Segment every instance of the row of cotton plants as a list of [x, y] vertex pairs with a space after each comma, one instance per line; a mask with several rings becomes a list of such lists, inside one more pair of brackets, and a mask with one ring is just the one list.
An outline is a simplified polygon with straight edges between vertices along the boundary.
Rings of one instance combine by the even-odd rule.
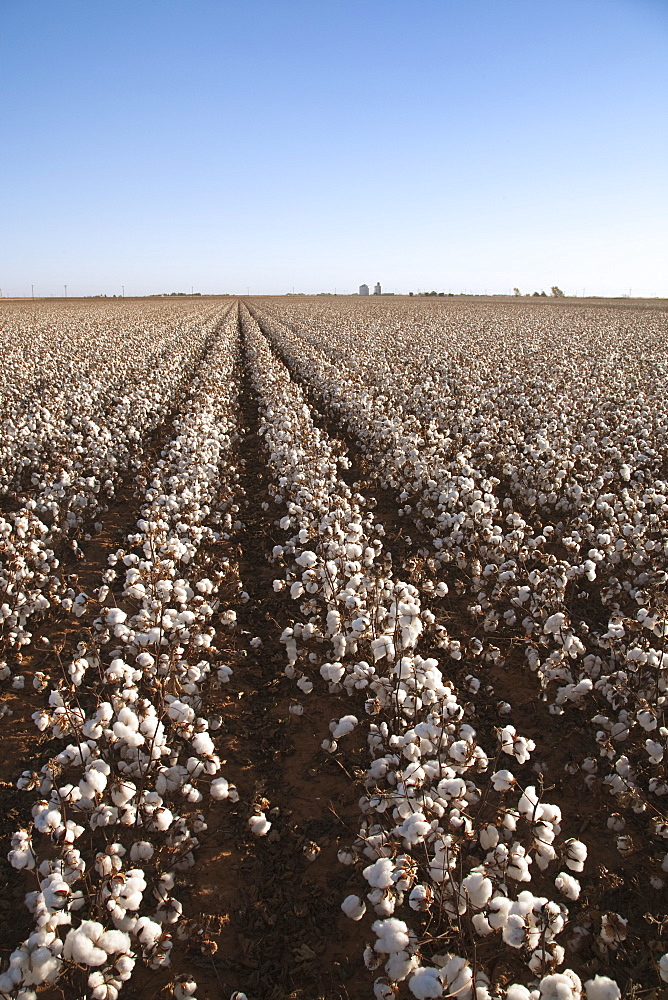
[[[373, 392], [370, 371], [357, 378], [335, 366], [284, 329], [279, 341], [294, 365], [375, 461], [382, 461], [381, 481], [400, 492], [401, 512], [430, 540], [436, 562], [464, 570], [469, 579], [470, 613], [490, 635], [516, 627], [533, 640], [527, 647], [528, 666], [538, 676], [543, 696], [554, 715], [572, 708], [591, 709], [601, 763], [588, 756], [581, 762], [590, 782], [598, 771], [619, 800], [649, 814], [653, 831], [666, 829], [661, 803], [647, 798], [668, 793], [657, 766], [663, 760], [668, 732], [662, 723], [668, 664], [664, 643], [667, 629], [665, 594], [668, 531], [666, 521], [668, 484], [656, 477], [668, 450], [666, 435], [656, 428], [666, 416], [657, 406], [652, 412], [656, 434], [650, 456], [636, 454], [634, 471], [626, 464], [618, 469], [616, 493], [610, 492], [613, 474], [599, 462], [600, 479], [573, 481], [569, 518], [547, 524], [532, 507], [532, 495], [517, 499], [518, 483], [533, 481], [523, 466], [511, 497], [483, 465], [492, 455], [473, 455], [470, 447], [453, 454], [453, 440], [440, 428], [443, 418], [437, 400], [432, 398], [430, 425], [424, 429], [426, 391], [403, 392], [403, 405], [393, 404], [391, 371], [382, 371], [382, 381]], [[558, 461], [549, 447], [524, 448], [536, 460], [543, 453], [546, 472], [563, 480], [575, 463], [562, 457]], [[598, 610], [583, 609], [579, 620], [572, 607], [576, 600], [596, 600]], [[509, 440], [485, 443], [496, 455]], [[485, 423], [486, 436], [491, 439], [495, 421]], [[637, 407], [632, 392], [627, 411]], [[668, 862], [662, 854], [656, 859], [664, 868]]]
[[[7, 418], [2, 429], [2, 443], [30, 473], [31, 484], [13, 497], [13, 508], [0, 518], [0, 625], [4, 647], [19, 648], [30, 643], [29, 618], [61, 603], [71, 605], [70, 587], [64, 576], [68, 559], [84, 560], [86, 544], [118, 487], [121, 477], [138, 468], [151, 433], [162, 423], [179, 400], [201, 355], [206, 352], [220, 318], [210, 317], [200, 326], [192, 316], [183, 330], [181, 323], [167, 325], [153, 343], [142, 329], [99, 330], [92, 354], [110, 363], [103, 382], [99, 370], [85, 379], [80, 371], [72, 386], [71, 361], [65, 365], [58, 359], [59, 339], [52, 337], [53, 355], [42, 371], [51, 375], [49, 405], [37, 397], [26, 400], [20, 419]], [[9, 666], [0, 668], [8, 676]]]
[[[0, 371], [0, 492], [13, 494], [39, 486], [40, 473], [85, 468], [88, 461], [98, 459], [96, 446], [105, 446], [107, 421], [112, 420], [120, 427], [126, 424], [132, 437], [145, 431], [141, 413], [134, 413], [137, 393], [148, 398], [157, 394], [154, 405], [165, 399], [158, 371], [173, 385], [194, 365], [204, 349], [206, 338], [219, 319], [219, 309], [201, 306], [179, 316], [169, 312], [160, 304], [143, 302], [121, 307], [103, 303], [76, 303], [53, 310], [43, 305], [36, 315], [24, 306], [4, 307], [0, 313], [0, 342], [3, 346], [3, 365]], [[170, 359], [178, 360], [180, 356], [185, 366], [168, 364]]]
[[[388, 350], [388, 333], [381, 349], [370, 335], [344, 367], [345, 350], [337, 351], [335, 365], [313, 343], [317, 336], [313, 329], [299, 336], [265, 315], [262, 322], [273, 342], [319, 402], [356, 441], [380, 471], [379, 479], [399, 494], [401, 512], [434, 557], [460, 592], [469, 594], [468, 614], [482, 625], [483, 642], [499, 664], [498, 635], [531, 635], [527, 650], [528, 665], [537, 675], [550, 712], [557, 714], [591, 706], [593, 753], [575, 766], [590, 787], [597, 774], [616, 799], [608, 824], [621, 855], [633, 852], [633, 842], [620, 811], [647, 816], [646, 832], [654, 846], [652, 884], [660, 890], [668, 863], [665, 846], [668, 827], [660, 799], [668, 790], [661, 772], [668, 731], [662, 723], [668, 657], [664, 651], [665, 607], [651, 605], [665, 579], [665, 485], [654, 477], [667, 448], [660, 433], [646, 465], [620, 468], [618, 495], [609, 494], [611, 475], [602, 470], [598, 481], [581, 474], [569, 513], [581, 529], [568, 536], [566, 520], [541, 521], [531, 494], [522, 498], [515, 475], [512, 491], [501, 486], [501, 478], [490, 475], [492, 453], [498, 455], [504, 442], [493, 441], [494, 419], [500, 428], [504, 416], [485, 410], [485, 454], [466, 446], [465, 410], [455, 413], [462, 426], [455, 441], [442, 424], [452, 418], [434, 398], [429, 411], [418, 372], [407, 373], [406, 356]], [[570, 610], [574, 595], [582, 600], [591, 595], [578, 589], [596, 579], [605, 584], [596, 594], [613, 615], [601, 628], [595, 616], [578, 622]], [[375, 367], [355, 376], [360, 356], [372, 356]], [[365, 340], [360, 325], [348, 324], [347, 336]], [[329, 353], [336, 336], [317, 334]], [[595, 531], [596, 551], [582, 548]], [[536, 463], [545, 449], [527, 447]], [[554, 451], [544, 460], [548, 471], [554, 466]], [[383, 354], [390, 355], [391, 363], [384, 367]], [[653, 410], [655, 425], [663, 418]], [[441, 382], [440, 398], [448, 395]]]
[[[534, 745], [509, 726], [499, 727], [496, 747], [484, 750], [454, 686], [446, 680], [436, 658], [419, 655], [417, 648], [433, 626], [434, 616], [422, 607], [416, 587], [393, 578], [382, 558], [382, 530], [337, 476], [336, 457], [326, 435], [315, 427], [303, 394], [274, 355], [252, 319], [244, 317], [250, 376], [260, 399], [261, 427], [277, 488], [274, 502], [289, 511], [279, 522], [288, 541], [274, 549], [274, 558], [286, 566], [285, 577], [274, 582], [277, 590], [288, 587], [304, 618], [282, 632], [288, 658], [287, 675], [296, 679], [302, 697], [292, 708], [299, 715], [320, 674], [331, 694], [348, 695], [352, 710], [333, 721], [322, 747], [333, 754], [358, 725], [365, 734], [371, 758], [360, 806], [363, 816], [357, 841], [339, 854], [341, 862], [355, 866], [366, 890], [348, 894], [341, 907], [352, 920], [366, 920], [374, 939], [363, 955], [368, 968], [382, 972], [373, 985], [376, 997], [391, 997], [405, 980], [413, 997], [499, 996], [484, 971], [484, 960], [470, 961], [490, 940], [516, 950], [527, 962], [527, 976], [536, 978], [535, 996], [575, 995], [576, 973], [558, 972], [566, 953], [557, 939], [569, 920], [565, 901], [578, 899], [586, 846], [563, 832], [561, 810], [542, 800], [533, 785], [524, 783]], [[436, 920], [442, 939], [462, 955], [439, 951], [420, 934], [424, 922]], [[503, 993], [510, 998], [530, 997], [530, 989], [515, 983]], [[615, 985], [600, 978], [587, 984], [590, 997]], [[537, 871], [538, 892], [521, 887]], [[542, 893], [550, 883], [559, 903]], [[268, 833], [268, 820], [258, 832]]]
[[[127, 538], [126, 547], [111, 554], [98, 596], [99, 614], [66, 668], [64, 680], [51, 680], [47, 706], [32, 716], [38, 729], [59, 741], [62, 749], [41, 768], [23, 773], [18, 786], [37, 792], [31, 829], [15, 831], [9, 858], [15, 868], [33, 872], [36, 887], [25, 898], [34, 919], [33, 933], [11, 954], [9, 968], [0, 975], [0, 994], [27, 1000], [36, 996], [35, 988], [65, 980], [91, 1000], [115, 1000], [140, 958], [153, 970], [169, 965], [175, 937], [188, 935], [176, 882], [194, 863], [210, 800], [237, 799], [236, 789], [222, 775], [214, 738], [221, 718], [206, 716], [206, 691], [229, 680], [231, 671], [217, 656], [216, 635], [234, 625], [235, 612], [220, 605], [220, 588], [235, 589], [228, 563], [216, 556], [216, 544], [230, 536], [236, 510], [236, 366], [238, 354], [236, 314], [231, 314], [212, 347], [173, 423], [173, 435], [150, 474], [135, 531]], [[189, 979], [177, 995], [193, 995], [194, 987]]]

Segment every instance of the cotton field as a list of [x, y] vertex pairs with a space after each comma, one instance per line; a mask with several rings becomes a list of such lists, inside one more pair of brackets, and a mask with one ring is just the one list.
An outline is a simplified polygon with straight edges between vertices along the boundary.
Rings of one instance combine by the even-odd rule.
[[662, 302], [291, 297], [287, 298], [2, 302], [0, 312], [0, 798], [4, 844], [0, 869], [0, 997], [110, 999], [137, 996], [201, 1000], [379, 1000], [451, 997], [474, 1000], [658, 1000], [668, 994], [668, 716], [668, 322]]

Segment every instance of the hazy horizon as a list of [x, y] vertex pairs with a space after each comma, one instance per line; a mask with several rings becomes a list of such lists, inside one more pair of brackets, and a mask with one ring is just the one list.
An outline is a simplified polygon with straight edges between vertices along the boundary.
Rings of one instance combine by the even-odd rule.
[[4, 297], [64, 296], [121, 295], [128, 297], [177, 291], [223, 294], [354, 293], [362, 282], [396, 293], [427, 290], [497, 294], [563, 289], [566, 295], [668, 297], [667, 124], [666, 120], [668, 8], [661, 0], [566, 0], [558, 4], [515, 0], [505, 5], [484, 0], [468, 5], [423, 0], [412, 5], [344, 0], [322, 4], [257, 0], [241, 5], [211, 0], [151, 0], [100, 7], [76, 0], [3, 4], [0, 76], [4, 98], [3, 216], [0, 285]]

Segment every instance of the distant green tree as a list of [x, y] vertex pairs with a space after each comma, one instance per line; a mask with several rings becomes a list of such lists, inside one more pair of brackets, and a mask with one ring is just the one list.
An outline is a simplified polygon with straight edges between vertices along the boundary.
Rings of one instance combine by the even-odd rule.
[[540, 293], [536, 291], [535, 290], [532, 294], [533, 297], [540, 297]]
[[547, 293], [543, 290], [540, 294], [541, 297], [547, 297]]
[[565, 297], [563, 292], [557, 285], [551, 287], [551, 295], [554, 297]]
[[520, 289], [516, 287], [514, 287], [513, 290], [513, 294], [517, 297], [521, 295]]

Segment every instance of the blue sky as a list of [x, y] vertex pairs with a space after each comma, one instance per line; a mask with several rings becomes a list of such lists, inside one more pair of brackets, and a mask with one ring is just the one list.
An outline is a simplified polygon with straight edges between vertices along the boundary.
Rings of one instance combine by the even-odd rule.
[[386, 290], [531, 291], [557, 284], [568, 293], [668, 295], [668, 1], [657, 0], [419, 0], [409, 3], [368, 0], [0, 0], [1, 157], [0, 286], [3, 295], [43, 295], [112, 293], [139, 294], [176, 290], [267, 293], [355, 290], [360, 283], [381, 281]]

